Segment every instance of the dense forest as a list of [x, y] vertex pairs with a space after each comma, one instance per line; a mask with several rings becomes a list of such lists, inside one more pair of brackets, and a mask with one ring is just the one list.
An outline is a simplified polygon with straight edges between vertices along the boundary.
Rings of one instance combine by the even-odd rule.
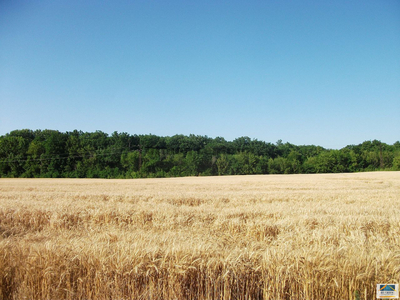
[[134, 178], [225, 175], [264, 174], [327, 173], [385, 170], [400, 170], [400, 142], [389, 145], [376, 140], [364, 142], [358, 145], [350, 145], [338, 150], [327, 149], [313, 145], [305, 145], [299, 146], [279, 141], [274, 144], [247, 137], [239, 137], [232, 141], [227, 141], [221, 137], [212, 138], [198, 135], [178, 135], [163, 137], [150, 134], [144, 135], [133, 135], [115, 132], [110, 135], [101, 131], [91, 132], [74, 131], [65, 133], [54, 130], [31, 130], [26, 129], [13, 131], [0, 137], [0, 177], [49, 177], [94, 178]]

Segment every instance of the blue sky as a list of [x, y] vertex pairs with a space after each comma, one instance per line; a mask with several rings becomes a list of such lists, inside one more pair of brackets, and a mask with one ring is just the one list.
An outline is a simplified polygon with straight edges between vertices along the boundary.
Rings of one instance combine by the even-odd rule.
[[171, 136], [175, 134], [221, 136], [228, 140], [243, 136], [274, 143], [280, 139], [297, 145], [314, 144], [329, 148], [338, 148], [374, 139], [391, 144], [400, 139], [400, 0], [329, 1], [217, 1], [125, 1], [56, 1], [20, 1], [3, 0], [0, 4], [0, 136], [16, 129], [56, 129], [64, 132], [76, 129], [86, 131], [122, 132]]

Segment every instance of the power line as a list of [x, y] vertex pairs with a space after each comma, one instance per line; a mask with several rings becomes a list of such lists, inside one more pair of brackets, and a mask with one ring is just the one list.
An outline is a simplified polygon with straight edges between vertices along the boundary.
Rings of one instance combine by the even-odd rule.
[[87, 151], [86, 153], [77, 155], [77, 154], [73, 155], [67, 154], [69, 153], [57, 154], [53, 154], [49, 157], [33, 158], [29, 157], [25, 159], [9, 159], [0, 161], [0, 163], [24, 162], [31, 161], [42, 161], [61, 160], [73, 158], [84, 158], [88, 156], [97, 156], [95, 157], [102, 156], [113, 155], [118, 154], [135, 152], [137, 151], [141, 152], [141, 149], [136, 149], [134, 150], [129, 150], [109, 151], [111, 152], [105, 151], [102, 153], [96, 153], [96, 152], [100, 151], [104, 151], [103, 150], [95, 150], [94, 149], [95, 153], [92, 151]]

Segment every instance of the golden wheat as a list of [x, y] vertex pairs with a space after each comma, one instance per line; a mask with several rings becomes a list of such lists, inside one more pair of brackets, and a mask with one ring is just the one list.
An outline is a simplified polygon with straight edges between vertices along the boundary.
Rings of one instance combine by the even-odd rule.
[[275, 175], [119, 180], [55, 179], [0, 179], [0, 300], [5, 299], [373, 299], [377, 283], [400, 283], [400, 172], [375, 172], [373, 173], [306, 175]]

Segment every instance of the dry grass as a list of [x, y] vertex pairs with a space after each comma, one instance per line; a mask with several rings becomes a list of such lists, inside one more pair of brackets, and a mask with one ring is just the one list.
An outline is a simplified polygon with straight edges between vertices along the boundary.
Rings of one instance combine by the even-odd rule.
[[377, 283], [400, 283], [400, 172], [319, 175], [239, 176], [159, 179], [114, 180], [48, 179], [0, 179], [0, 299], [375, 299]]

